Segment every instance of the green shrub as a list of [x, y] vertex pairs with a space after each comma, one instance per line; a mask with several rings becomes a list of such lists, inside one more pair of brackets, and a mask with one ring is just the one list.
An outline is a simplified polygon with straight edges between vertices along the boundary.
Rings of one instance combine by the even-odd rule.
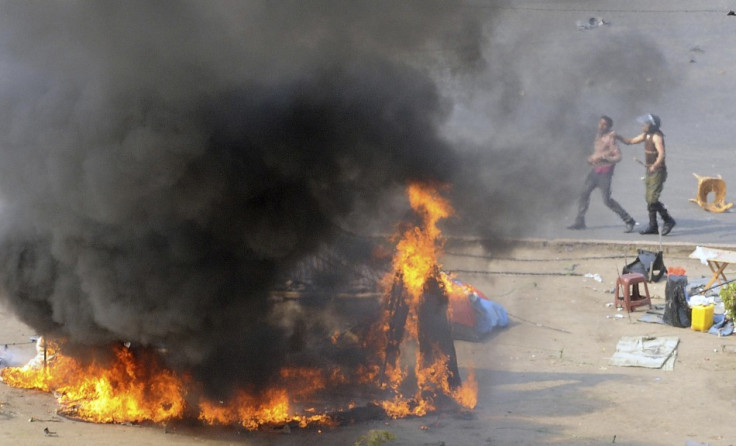
[[726, 315], [729, 319], [734, 320], [736, 313], [736, 283], [728, 283], [730, 284], [723, 285], [719, 291], [719, 295], [724, 305]]
[[383, 430], [370, 430], [367, 434], [360, 437], [354, 444], [354, 446], [377, 446], [381, 445], [386, 442], [394, 440], [395, 436], [390, 432]]

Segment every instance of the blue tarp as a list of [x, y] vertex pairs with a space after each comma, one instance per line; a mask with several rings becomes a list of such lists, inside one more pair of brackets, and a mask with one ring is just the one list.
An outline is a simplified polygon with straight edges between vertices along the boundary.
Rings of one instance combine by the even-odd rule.
[[494, 327], [504, 327], [508, 325], [508, 315], [505, 309], [499, 304], [493, 301], [478, 296], [473, 293], [469, 296], [476, 314], [476, 321], [475, 330], [480, 334], [487, 334], [491, 332]]

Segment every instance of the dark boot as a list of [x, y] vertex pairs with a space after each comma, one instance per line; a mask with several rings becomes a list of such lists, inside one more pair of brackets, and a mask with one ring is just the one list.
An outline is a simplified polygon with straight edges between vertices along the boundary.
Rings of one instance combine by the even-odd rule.
[[574, 224], [567, 226], [567, 229], [574, 230], [579, 230], [586, 229], [586, 227], [585, 222], [583, 217], [577, 217]]
[[648, 227], [641, 231], [640, 230], [640, 234], [644, 235], [651, 234], [658, 234], [657, 211], [653, 205], [649, 205], [648, 207], [649, 223]]
[[662, 231], [662, 235], [668, 235], [676, 224], [675, 220], [670, 217], [670, 218], [663, 223]]
[[657, 202], [657, 209], [663, 220], [662, 233], [663, 236], [669, 234], [673, 228], [676, 224], [675, 220], [670, 216], [667, 210], [661, 202]]

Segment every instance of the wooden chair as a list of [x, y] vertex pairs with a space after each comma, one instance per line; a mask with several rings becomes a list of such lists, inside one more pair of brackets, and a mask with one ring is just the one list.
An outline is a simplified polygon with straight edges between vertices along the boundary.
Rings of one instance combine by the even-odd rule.
[[[698, 181], [698, 186], [697, 197], [689, 200], [696, 203], [704, 209], [710, 212], [721, 213], [726, 211], [732, 207], [734, 203], [726, 203], [725, 199], [726, 193], [726, 184], [719, 174], [717, 177], [707, 177], [692, 173]], [[712, 201], [709, 201], [709, 197], [712, 197]]]

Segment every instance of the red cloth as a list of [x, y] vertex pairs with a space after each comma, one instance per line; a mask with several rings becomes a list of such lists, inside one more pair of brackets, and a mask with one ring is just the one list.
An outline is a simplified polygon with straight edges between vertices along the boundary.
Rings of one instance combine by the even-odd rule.
[[594, 167], [594, 171], [599, 174], [608, 173], [614, 170], [614, 165], [606, 165], [604, 166], [600, 166]]

